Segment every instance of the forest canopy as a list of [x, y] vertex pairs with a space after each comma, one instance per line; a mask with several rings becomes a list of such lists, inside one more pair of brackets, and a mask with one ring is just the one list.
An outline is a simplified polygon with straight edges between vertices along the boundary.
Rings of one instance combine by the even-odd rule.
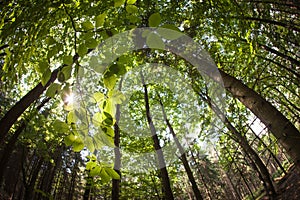
[[299, 22], [300, 4], [295, 1], [276, 0], [272, 1], [223, 0], [211, 1], [110, 0], [106, 1], [88, 0], [40, 1], [30, 0], [0, 0], [0, 195], [0, 199], [173, 199], [299, 199], [300, 167], [300, 79]]

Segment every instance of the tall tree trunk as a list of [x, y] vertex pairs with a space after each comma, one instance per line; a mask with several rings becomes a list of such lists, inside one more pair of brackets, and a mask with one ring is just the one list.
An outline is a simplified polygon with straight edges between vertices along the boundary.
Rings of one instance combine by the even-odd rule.
[[[41, 94], [45, 91], [50, 84], [56, 80], [58, 73], [61, 68], [65, 66], [64, 64], [63, 66], [56, 69], [52, 72], [49, 80], [44, 86], [40, 83], [35, 87], [31, 90], [13, 106], [5, 115], [0, 121], [0, 128], [1, 126], [0, 135], [0, 144], [3, 144], [8, 133], [10, 129], [17, 120], [22, 114], [34, 101], [38, 99]], [[79, 55], [76, 53], [73, 57], [73, 63], [77, 62]], [[88, 53], [92, 51], [93, 50], [89, 48]]]
[[80, 153], [77, 153], [76, 151], [75, 156], [75, 162], [72, 170], [70, 183], [68, 191], [67, 199], [70, 200], [74, 199], [74, 193], [76, 185], [76, 183], [75, 183], [78, 171], [77, 169], [78, 167], [80, 157], [79, 159], [80, 155], [81, 157]]
[[[233, 183], [227, 171], [224, 171], [221, 167], [220, 169], [221, 173], [225, 174], [225, 182], [228, 186], [229, 184], [229, 187], [234, 198], [232, 199], [236, 199], [240, 200], [242, 199], [240, 194], [237, 190], [237, 188]], [[218, 152], [216, 148], [215, 147], [213, 148], [215, 153], [217, 156], [218, 160], [220, 160], [220, 157]]]
[[265, 149], [267, 149], [274, 160], [277, 164], [278, 166], [286, 176], [287, 173], [286, 170], [284, 168], [281, 163], [278, 159], [277, 157], [272, 151], [258, 135], [256, 135], [256, 134], [252, 128], [248, 125], [248, 127], [255, 136], [255, 138], [259, 140], [259, 142], [263, 145]]
[[[114, 125], [114, 134], [115, 132], [114, 138], [114, 142], [115, 146], [114, 151], [115, 156], [114, 169], [120, 176], [121, 178], [121, 173], [120, 169], [121, 165], [121, 155], [119, 147], [120, 147], [120, 130], [118, 126], [118, 124], [120, 117], [120, 104], [116, 105], [116, 115], [115, 117], [116, 121]], [[118, 200], [120, 195], [120, 179], [113, 179], [112, 182], [112, 200]], [[123, 78], [122, 80], [121, 78], [119, 85], [119, 89], [121, 92], [122, 82]]]
[[179, 150], [181, 156], [180, 157], [185, 169], [192, 187], [194, 194], [197, 200], [202, 200], [203, 198], [198, 187], [195, 179], [191, 169], [188, 162], [185, 151], [178, 139], [174, 130], [168, 118], [167, 117], [164, 106], [160, 97], [158, 93], [159, 103], [160, 103], [164, 119], [168, 127], [168, 128], [172, 135], [174, 139], [176, 145]]
[[197, 171], [200, 176], [201, 179], [204, 186], [206, 190], [206, 192], [210, 200], [214, 200], [213, 199], [211, 195], [211, 193], [207, 184], [204, 178], [204, 176], [202, 172], [201, 171], [199, 163], [197, 162], [195, 157], [192, 151], [191, 152], [191, 148], [190, 150], [193, 161], [197, 166]]
[[93, 179], [91, 177], [87, 177], [85, 188], [84, 195], [83, 196], [83, 200], [89, 200], [90, 197], [91, 187], [90, 181], [93, 181], [89, 179]]
[[236, 167], [236, 168], [243, 180], [243, 181], [247, 188], [250, 193], [251, 196], [254, 200], [255, 198], [250, 186], [249, 186], [248, 182], [243, 173], [239, 167], [236, 163], [237, 163], [234, 159], [231, 154], [228, 150], [226, 146], [225, 148], [224, 148], [230, 157], [232, 161], [232, 162]]
[[[34, 168], [31, 176], [29, 180], [28, 178], [28, 182], [24, 180], [25, 186], [25, 192], [24, 199], [33, 199], [34, 191], [34, 187], [36, 183], [36, 181], [42, 165], [43, 164], [43, 160], [44, 159], [40, 158], [39, 159], [36, 166]], [[23, 171], [23, 176], [26, 176], [25, 171]]]
[[156, 152], [158, 159], [158, 163], [159, 165], [162, 182], [165, 199], [169, 200], [173, 200], [174, 199], [171, 187], [167, 169], [162, 149], [161, 148], [159, 143], [159, 139], [156, 133], [156, 130], [152, 120], [152, 118], [150, 110], [149, 100], [147, 87], [145, 83], [144, 77], [141, 71], [140, 75], [141, 74], [142, 83], [144, 88], [144, 96], [146, 112], [147, 121], [150, 128], [151, 133], [154, 144], [154, 148]]
[[267, 168], [258, 155], [249, 144], [246, 138], [233, 126], [225, 115], [213, 102], [212, 103], [209, 97], [208, 97], [204, 94], [200, 92], [198, 92], [202, 100], [206, 102], [209, 106], [224, 123], [228, 130], [233, 134], [237, 141], [241, 146], [244, 152], [249, 155], [250, 159], [252, 159], [257, 167], [258, 169], [258, 173], [260, 173], [267, 193], [270, 198], [273, 198], [276, 194], [276, 192], [274, 186]]
[[39, 98], [39, 97], [56, 78], [59, 70], [57, 69], [52, 72], [50, 79], [44, 87], [41, 83], [40, 83], [30, 91], [13, 106], [5, 115], [0, 121], [0, 125], [1, 129], [0, 134], [0, 144], [3, 144], [6, 137], [10, 129], [17, 120], [21, 115], [33, 102]]
[[280, 112], [260, 95], [253, 90], [248, 87], [240, 81], [226, 73], [221, 70], [219, 70], [223, 80], [224, 86], [233, 96], [237, 98], [260, 119], [273, 134], [286, 150], [293, 160], [299, 171], [300, 171], [300, 138], [300, 134], [296, 127]]
[[[14, 149], [15, 149], [15, 145], [19, 136], [23, 131], [26, 127], [26, 125], [25, 121], [22, 121], [20, 125], [17, 129], [12, 135], [9, 139], [8, 143], [5, 146], [3, 150], [0, 162], [0, 184], [2, 183], [5, 170], [8, 162]], [[50, 98], [46, 98], [36, 109], [38, 112], [50, 99]]]

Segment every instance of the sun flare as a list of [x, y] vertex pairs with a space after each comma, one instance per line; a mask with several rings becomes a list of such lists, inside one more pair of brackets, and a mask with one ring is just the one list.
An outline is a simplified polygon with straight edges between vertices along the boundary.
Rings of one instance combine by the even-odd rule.
[[69, 105], [74, 103], [74, 95], [75, 94], [71, 93], [67, 95], [66, 96], [65, 101], [64, 99], [65, 104]]

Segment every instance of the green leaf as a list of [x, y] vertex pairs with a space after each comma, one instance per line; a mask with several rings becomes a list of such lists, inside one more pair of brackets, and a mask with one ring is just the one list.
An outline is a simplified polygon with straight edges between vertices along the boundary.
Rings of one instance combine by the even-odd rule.
[[109, 113], [113, 116], [115, 116], [116, 110], [116, 105], [113, 100], [114, 99], [109, 98], [107, 100], [106, 98], [105, 104], [104, 111]]
[[100, 133], [98, 133], [93, 136], [94, 140], [95, 147], [98, 149], [102, 148], [104, 145], [102, 141], [101, 134], [103, 134], [103, 133], [101, 130]]
[[126, 7], [126, 11], [131, 14], [132, 13], [137, 13], [138, 12], [138, 8], [134, 5], [127, 5]]
[[67, 116], [67, 121], [69, 124], [76, 123], [77, 122], [77, 118], [74, 110], [73, 110], [69, 112]]
[[71, 76], [72, 68], [72, 66], [66, 66], [62, 68], [61, 72], [63, 73], [64, 77], [64, 81], [68, 80]]
[[114, 138], [107, 135], [108, 134], [103, 133], [99, 135], [101, 138], [102, 143], [110, 147], [114, 148], [115, 147], [114, 142]]
[[85, 41], [85, 44], [87, 48], [93, 49], [97, 47], [98, 45], [98, 44], [97, 40], [93, 38], [89, 38], [89, 39]]
[[111, 76], [107, 78], [104, 78], [103, 83], [104, 81], [104, 85], [109, 89], [112, 90], [114, 87], [116, 83], [117, 79], [115, 75]]
[[152, 27], [156, 27], [160, 24], [161, 20], [161, 17], [159, 13], [155, 13], [151, 15], [148, 20], [149, 22], [149, 26]]
[[105, 99], [105, 95], [104, 94], [100, 92], [97, 92], [93, 94], [93, 96], [96, 102], [101, 102]]
[[52, 45], [56, 43], [55, 39], [53, 37], [49, 37], [46, 39], [46, 43], [49, 45]]
[[61, 86], [60, 84], [56, 83], [52, 83], [49, 87], [46, 92], [46, 96], [53, 98], [54, 98], [55, 94], [60, 90]]
[[147, 44], [149, 48], [156, 49], [165, 49], [165, 45], [161, 38], [156, 34], [155, 33], [151, 33], [147, 36], [146, 40], [146, 44]]
[[82, 23], [82, 28], [83, 26], [84, 30], [88, 31], [89, 30], [94, 29], [94, 25], [89, 21], [86, 21]]
[[112, 100], [114, 104], [120, 104], [124, 101], [125, 101], [126, 98], [121, 91], [117, 90], [110, 90], [108, 93], [108, 97]]
[[66, 56], [64, 56], [63, 59], [63, 64], [70, 65], [74, 64], [73, 63], [73, 57], [70, 55]]
[[38, 73], [43, 74], [44, 74], [44, 71], [45, 73], [48, 68], [49, 70], [49, 66], [48, 62], [44, 61], [40, 61], [38, 65], [37, 65], [35, 69], [36, 69]]
[[107, 15], [108, 14], [104, 13], [102, 14], [101, 14], [95, 17], [96, 24], [96, 28], [101, 27], [102, 27], [105, 21], [105, 19]]
[[125, 65], [115, 64], [114, 64], [109, 67], [109, 71], [111, 74], [115, 74], [119, 76], [121, 76], [125, 74], [126, 72], [126, 70]]
[[57, 77], [58, 81], [62, 83], [65, 81], [65, 75], [60, 71], [59, 70]]
[[147, 29], [143, 31], [142, 36], [144, 38], [146, 38], [151, 32], [151, 31]]
[[118, 7], [122, 6], [125, 2], [125, 0], [114, 0], [114, 7]]
[[134, 4], [136, 1], [137, 0], [127, 0], [127, 4]]
[[90, 152], [94, 152], [95, 148], [94, 141], [93, 143], [93, 138], [89, 136], [88, 135], [85, 139], [85, 144], [87, 148]]
[[120, 175], [113, 169], [111, 168], [105, 167], [105, 170], [110, 177], [114, 179], [118, 179], [119, 180], [120, 179]]
[[72, 143], [73, 149], [75, 152], [79, 152], [84, 148], [84, 144], [82, 140], [78, 137], [77, 137], [73, 143], [73, 145]]
[[52, 126], [55, 131], [60, 133], [69, 132], [69, 128], [70, 129], [68, 124], [64, 122], [59, 120], [55, 120], [52, 124]]
[[102, 124], [103, 124], [107, 126], [112, 126], [114, 123], [113, 117], [110, 115], [110, 113], [104, 111], [103, 113], [104, 117], [103, 116], [104, 121], [103, 119]]
[[51, 70], [48, 68], [43, 74], [43, 75], [41, 79], [41, 83], [44, 87], [50, 79], [51, 77]]
[[84, 44], [80, 44], [82, 45], [79, 45], [78, 49], [78, 53], [80, 57], [82, 57], [86, 55], [88, 51], [88, 49]]
[[93, 124], [98, 127], [99, 126], [101, 125], [102, 120], [102, 116], [100, 112], [96, 112], [93, 117], [92, 120]]
[[99, 176], [97, 175], [101, 176], [100, 171], [101, 171], [101, 167], [99, 166], [95, 166], [95, 167], [91, 169], [89, 174], [91, 175], [89, 176]]
[[111, 179], [111, 177], [109, 176], [104, 168], [102, 168], [101, 172], [100, 170], [100, 175], [102, 183], [106, 183], [110, 181]]
[[159, 34], [161, 36], [166, 39], [173, 40], [177, 39], [183, 35], [178, 28], [174, 25], [168, 24], [163, 25], [162, 27], [157, 29], [157, 31]]
[[97, 163], [93, 160], [89, 161], [88, 161], [86, 165], [86, 170], [91, 170], [97, 166]]
[[67, 146], [71, 146], [74, 141], [76, 140], [76, 136], [73, 134], [71, 134], [69, 135], [64, 138], [64, 142]]

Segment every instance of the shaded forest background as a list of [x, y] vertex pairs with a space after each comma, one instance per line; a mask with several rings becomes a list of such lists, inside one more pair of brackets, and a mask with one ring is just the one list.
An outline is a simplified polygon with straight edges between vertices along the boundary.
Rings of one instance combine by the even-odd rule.
[[[299, 20], [300, 6], [299, 1], [263, 0], [174, 1], [118, 0], [111, 1], [75, 0], [53, 1], [9, 0], [0, 2], [0, 77], [0, 199], [199, 199], [299, 199], [300, 145], [300, 69], [299, 38], [300, 24]], [[219, 71], [226, 96], [220, 100], [225, 104], [220, 107], [206, 87], [206, 77], [202, 76], [193, 65], [180, 57], [157, 48], [178, 38], [168, 35], [145, 34], [145, 43], [150, 48], [126, 53], [106, 68], [92, 61], [92, 57], [98, 60], [105, 59], [104, 53], [98, 51], [98, 44], [119, 33], [149, 26], [155, 28], [167, 28], [189, 36], [210, 55]], [[139, 84], [124, 76], [146, 62], [165, 64], [183, 76], [190, 90], [186, 92], [182, 82], [172, 81], [177, 91], [172, 91], [162, 84], [146, 84], [144, 77], [148, 73], [146, 69], [137, 75]], [[123, 169], [121, 164], [136, 159], [130, 155], [120, 154], [120, 149], [130, 152], [162, 152], [155, 154], [162, 164], [167, 157], [164, 146], [173, 142], [177, 147], [176, 161], [159, 169], [155, 168], [142, 172]], [[77, 81], [82, 73], [92, 69], [101, 77], [94, 83], [91, 76], [85, 81], [86, 91], [92, 88], [90, 105], [100, 110], [88, 117], [88, 109], [74, 110], [75, 102], [72, 91], [76, 90]], [[186, 135], [184, 128], [187, 123], [195, 130], [193, 140], [186, 147], [180, 142]], [[137, 139], [132, 135], [134, 131], [152, 133], [152, 137]], [[124, 94], [132, 89], [130, 84], [137, 84], [136, 91], [128, 100]], [[133, 123], [121, 124], [122, 114]], [[184, 100], [191, 103], [181, 103], [180, 98], [175, 92], [179, 93]], [[91, 131], [90, 124], [97, 130]], [[110, 54], [118, 54], [112, 49]]]

